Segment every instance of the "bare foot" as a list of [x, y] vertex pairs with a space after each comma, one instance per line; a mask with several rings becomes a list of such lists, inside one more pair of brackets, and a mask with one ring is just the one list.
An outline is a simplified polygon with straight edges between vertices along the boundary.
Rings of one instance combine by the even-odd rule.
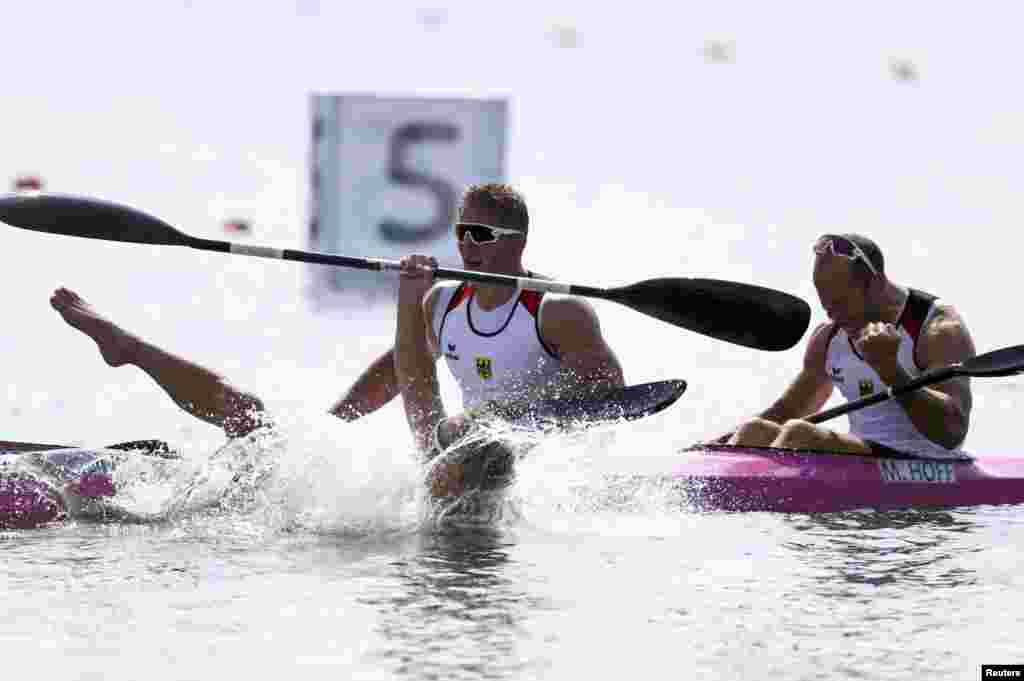
[[55, 290], [50, 300], [51, 306], [58, 311], [69, 325], [81, 331], [96, 342], [103, 358], [110, 366], [116, 367], [132, 362], [140, 342], [138, 338], [128, 333], [98, 313], [74, 292], [63, 287]]

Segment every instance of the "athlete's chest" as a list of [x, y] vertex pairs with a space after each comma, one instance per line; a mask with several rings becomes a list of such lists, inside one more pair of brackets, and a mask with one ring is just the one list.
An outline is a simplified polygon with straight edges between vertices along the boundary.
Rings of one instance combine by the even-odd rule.
[[457, 379], [463, 384], [474, 383], [484, 386], [501, 382], [510, 377], [521, 376], [539, 371], [544, 373], [557, 362], [553, 351], [542, 343], [538, 318], [539, 306], [528, 305], [520, 298], [515, 304], [502, 306], [493, 310], [483, 310], [467, 301], [451, 310], [446, 315], [439, 334], [440, 350]]
[[[860, 356], [846, 332], [840, 331], [830, 342], [827, 350], [825, 366], [830, 382], [848, 399], [855, 399], [873, 394], [888, 387], [869, 363]], [[914, 361], [915, 344], [907, 331], [900, 328], [900, 342], [897, 354], [897, 363], [913, 377], [920, 373]]]

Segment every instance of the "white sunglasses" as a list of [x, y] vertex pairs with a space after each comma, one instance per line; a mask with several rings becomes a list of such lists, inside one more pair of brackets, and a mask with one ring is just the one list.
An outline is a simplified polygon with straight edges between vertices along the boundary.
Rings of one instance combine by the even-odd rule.
[[498, 227], [482, 223], [468, 222], [459, 222], [455, 224], [455, 231], [458, 242], [468, 240], [478, 245], [495, 243], [501, 236], [522, 237], [523, 231], [519, 230]]
[[878, 276], [878, 271], [866, 254], [856, 243], [844, 237], [835, 235], [824, 235], [815, 242], [813, 249], [815, 253], [821, 255], [827, 253], [853, 261], [861, 260], [874, 276]]

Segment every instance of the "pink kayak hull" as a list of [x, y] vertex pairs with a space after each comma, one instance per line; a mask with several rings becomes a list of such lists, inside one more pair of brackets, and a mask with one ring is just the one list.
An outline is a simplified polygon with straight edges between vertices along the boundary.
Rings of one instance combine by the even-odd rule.
[[963, 506], [1024, 503], [1024, 457], [981, 457], [969, 462], [889, 459], [767, 448], [741, 448], [722, 445], [703, 445], [699, 448], [683, 452], [683, 461], [673, 467], [672, 477], [685, 489], [690, 504], [700, 510], [799, 512], [827, 512], [857, 509], [944, 508]]
[[53, 485], [45, 481], [28, 477], [0, 477], [0, 529], [26, 529], [64, 520], [67, 516], [66, 506], [62, 497]]
[[[73, 448], [53, 448], [40, 452], [0, 453], [0, 529], [27, 529], [68, 520], [68, 497], [72, 495], [82, 498], [96, 498], [113, 496], [116, 492], [110, 469], [103, 465], [104, 450], [92, 450]], [[24, 469], [17, 466], [21, 458], [34, 459], [48, 463], [52, 469], [48, 475], [39, 470], [38, 465]], [[98, 463], [96, 467], [80, 470], [77, 464], [85, 464]]]

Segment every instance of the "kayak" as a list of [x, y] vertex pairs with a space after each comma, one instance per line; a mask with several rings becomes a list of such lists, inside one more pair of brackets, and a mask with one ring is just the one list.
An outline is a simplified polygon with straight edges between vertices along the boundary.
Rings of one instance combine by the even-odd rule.
[[[936, 460], [858, 456], [800, 450], [737, 447], [707, 444], [683, 452], [671, 472], [672, 485], [684, 492], [689, 508], [701, 511], [829, 512], [862, 509], [937, 508], [1024, 503], [1024, 457], [981, 457], [971, 460]], [[17, 454], [0, 454], [0, 528], [33, 528], [68, 520], [74, 508], [89, 500], [99, 500], [116, 494], [112, 467], [127, 455], [121, 450], [64, 448]]]
[[[126, 456], [139, 455], [173, 460], [178, 457], [165, 443], [158, 440], [139, 440], [92, 449], [0, 440], [0, 528], [31, 528], [67, 520], [85, 503], [116, 495], [113, 470]], [[662, 411], [679, 399], [687, 388], [685, 380], [669, 380], [626, 386], [600, 398], [565, 398], [536, 401], [528, 404], [507, 405], [493, 415], [514, 427], [544, 432], [553, 429], [581, 427], [646, 417]], [[497, 489], [468, 489], [463, 493], [444, 499], [445, 515], [472, 517], [475, 523], [493, 520]], [[460, 444], [439, 458], [459, 456]], [[511, 469], [504, 473], [503, 487], [510, 483], [512, 473]], [[478, 450], [481, 455], [490, 450], [485, 447]]]
[[72, 448], [54, 448], [38, 452], [0, 453], [0, 528], [32, 528], [66, 520], [71, 510], [87, 500], [113, 496], [115, 492], [113, 473], [115, 457], [125, 457], [124, 451], [112, 450]]
[[[53, 448], [47, 450], [0, 453], [0, 529], [30, 529], [56, 525], [79, 517], [96, 516], [97, 504], [118, 493], [113, 470], [130, 456], [154, 456], [148, 452], [135, 454], [113, 449]], [[431, 499], [431, 506], [436, 523], [462, 527], [492, 525], [506, 514], [504, 489], [511, 483], [511, 469], [506, 478], [499, 480], [497, 485], [477, 485], [460, 494]], [[478, 460], [495, 448], [480, 447], [468, 456]], [[438, 458], [438, 463], [446, 457], [459, 457], [458, 446]]]
[[706, 444], [684, 451], [681, 461], [672, 468], [672, 482], [684, 491], [691, 507], [700, 510], [798, 512], [828, 512], [858, 509], [945, 508], [964, 506], [1024, 503], [1024, 456], [1000, 457], [979, 457], [972, 460], [943, 460], [857, 456], [815, 451], [740, 447]]

